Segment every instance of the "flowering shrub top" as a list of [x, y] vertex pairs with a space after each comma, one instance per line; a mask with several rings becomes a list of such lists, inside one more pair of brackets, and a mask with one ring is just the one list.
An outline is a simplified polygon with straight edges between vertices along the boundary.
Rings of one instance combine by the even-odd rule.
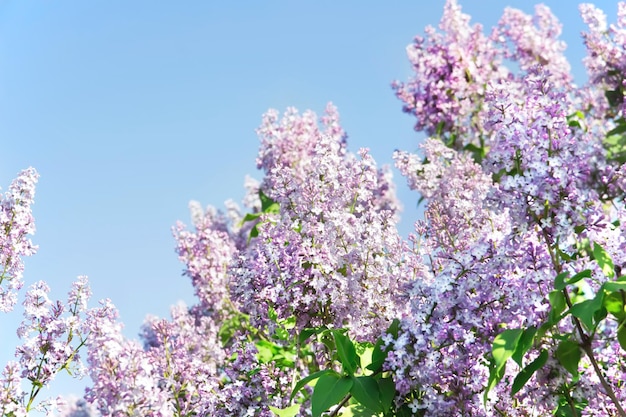
[[[261, 182], [247, 180], [246, 212], [230, 201], [225, 213], [191, 203], [193, 228], [175, 225], [176, 249], [199, 300], [194, 307], [174, 306], [171, 319], [148, 318], [143, 328], [142, 343], [124, 339], [114, 306], [105, 299], [97, 309], [87, 309], [88, 288], [85, 278], [78, 279], [66, 304], [48, 300], [46, 283], [36, 283], [25, 296], [25, 319], [18, 332], [26, 342], [15, 351], [19, 361], [7, 364], [0, 380], [0, 417], [25, 416], [31, 409], [61, 407], [63, 416], [357, 416], [615, 416], [625, 416], [626, 284], [626, 211], [623, 194], [626, 187], [625, 52], [626, 3], [619, 3], [617, 25], [607, 26], [604, 14], [589, 4], [579, 7], [590, 32], [584, 34], [590, 83], [580, 89], [573, 85], [558, 22], [546, 6], [538, 6], [533, 17], [509, 8], [489, 36], [451, 0], [446, 3], [439, 31], [431, 27], [406, 50], [415, 73], [409, 81], [392, 85], [406, 112], [417, 118], [415, 128], [428, 134], [420, 155], [397, 150], [393, 159], [410, 186], [426, 201], [425, 217], [406, 240], [396, 231], [400, 208], [389, 168], [378, 168], [366, 148], [351, 154], [337, 111], [330, 103], [322, 117], [290, 108], [282, 116], [270, 109], [258, 130], [261, 141], [257, 164], [265, 176]], [[36, 173], [32, 170], [23, 172], [2, 201], [2, 254], [5, 273], [0, 278], [0, 309], [12, 309], [21, 280], [21, 258], [34, 250], [25, 236], [34, 231], [30, 210]], [[93, 382], [82, 400], [63, 405], [61, 400], [35, 403], [36, 394], [61, 370], [89, 374]], [[82, 368], [78, 351], [86, 345], [87, 369]], [[23, 381], [30, 381], [31, 391], [23, 390]]]

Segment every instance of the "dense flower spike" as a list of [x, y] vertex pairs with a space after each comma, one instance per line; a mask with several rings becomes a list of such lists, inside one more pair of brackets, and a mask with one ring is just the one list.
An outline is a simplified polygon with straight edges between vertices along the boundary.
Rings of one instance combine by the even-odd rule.
[[[59, 372], [66, 371], [77, 378], [85, 374], [85, 369], [80, 359], [79, 351], [86, 342], [86, 334], [83, 325], [84, 316], [87, 311], [87, 302], [91, 294], [86, 277], [79, 277], [72, 287], [66, 303], [51, 301], [48, 296], [49, 288], [43, 280], [33, 284], [26, 294], [24, 304], [24, 319], [17, 331], [19, 337], [25, 342], [16, 348], [16, 356], [19, 362], [11, 362], [5, 367], [3, 383], [5, 396], [0, 395], [0, 408], [19, 410], [25, 413], [31, 410], [49, 410], [55, 407], [54, 401], [37, 399], [42, 388], [49, 386]], [[21, 385], [27, 381], [31, 388], [24, 391]], [[3, 416], [11, 414], [7, 411]], [[13, 411], [18, 415], [18, 411]]]
[[64, 399], [64, 402], [57, 407], [59, 412], [58, 417], [100, 417], [100, 415], [93, 405], [88, 404], [84, 399], [75, 398], [74, 396]]
[[39, 175], [32, 167], [21, 172], [11, 185], [0, 201], [0, 267], [2, 271], [0, 275], [0, 312], [7, 312], [13, 309], [17, 301], [17, 292], [23, 285], [22, 280], [23, 268], [22, 257], [32, 255], [37, 249], [26, 236], [35, 233], [35, 225], [31, 210], [31, 206], [34, 201], [35, 187]]
[[517, 62], [521, 70], [527, 73], [539, 64], [549, 72], [549, 77], [558, 82], [561, 87], [567, 87], [571, 82], [570, 66], [564, 54], [566, 43], [558, 39], [561, 33], [562, 26], [546, 5], [536, 5], [534, 16], [530, 16], [517, 9], [506, 8], [503, 15], [491, 37], [497, 42], [501, 43], [503, 50], [503, 58]]
[[244, 307], [256, 325], [268, 325], [268, 312], [274, 310], [282, 320], [295, 315], [297, 323], [296, 330], [319, 325], [347, 326], [359, 337], [372, 340], [376, 338], [378, 329], [386, 327], [399, 312], [394, 306], [394, 300], [409, 273], [403, 266], [404, 244], [396, 231], [396, 214], [399, 209], [388, 170], [378, 170], [367, 150], [361, 150], [358, 157], [346, 151], [345, 138], [338, 127], [336, 110], [329, 105], [326, 118], [322, 119], [328, 133], [319, 133], [312, 112], [300, 116], [291, 108], [279, 123], [271, 111], [259, 132], [263, 140], [258, 163], [267, 172], [261, 190], [280, 205], [280, 213], [268, 216], [267, 221], [261, 226], [257, 243], [237, 260], [230, 287], [235, 300], [244, 305], [244, 300], [255, 300]]
[[626, 118], [626, 102], [623, 97], [626, 90], [626, 45], [626, 2], [619, 2], [617, 6], [617, 23], [608, 26], [605, 13], [591, 4], [580, 4], [580, 11], [583, 19], [590, 29], [583, 33], [583, 38], [589, 54], [584, 60], [591, 82], [605, 90], [609, 104], [621, 110], [621, 116]]
[[491, 40], [482, 33], [482, 26], [469, 24], [470, 17], [462, 13], [459, 5], [454, 0], [446, 1], [443, 15], [439, 26], [443, 33], [438, 33], [434, 27], [426, 27], [426, 37], [416, 37], [413, 44], [407, 47], [407, 54], [416, 75], [406, 83], [394, 82], [393, 87], [398, 98], [404, 102], [403, 110], [417, 117], [416, 130], [424, 130], [429, 136], [447, 133], [459, 136], [461, 141], [474, 142], [476, 134], [485, 131], [483, 112], [481, 104], [487, 84], [507, 78], [509, 72], [501, 63], [501, 59]]
[[176, 250], [181, 260], [186, 264], [185, 275], [190, 276], [196, 295], [200, 301], [202, 307], [218, 316], [224, 309], [224, 304], [228, 298], [227, 273], [228, 267], [236, 251], [235, 244], [228, 231], [224, 219], [220, 219], [216, 213], [202, 213], [199, 208], [195, 210], [195, 232], [187, 231], [182, 223], [178, 223], [174, 230], [177, 243]]

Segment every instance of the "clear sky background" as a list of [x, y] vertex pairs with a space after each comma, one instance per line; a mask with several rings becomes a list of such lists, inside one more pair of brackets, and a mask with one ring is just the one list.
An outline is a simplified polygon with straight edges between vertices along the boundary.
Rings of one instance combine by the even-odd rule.
[[[394, 149], [416, 150], [423, 137], [413, 131], [414, 119], [404, 114], [389, 85], [393, 79], [406, 80], [411, 73], [404, 47], [429, 24], [438, 25], [445, 1], [295, 1], [239, 2], [183, 1], [33, 1], [0, 0], [0, 185], [4, 191], [20, 170], [32, 165], [41, 173], [34, 209], [38, 233], [31, 239], [41, 247], [34, 257], [26, 259], [25, 288], [41, 278], [50, 284], [54, 298], [64, 298], [77, 275], [89, 275], [95, 301], [110, 297], [120, 311], [127, 337], [135, 337], [146, 314], [169, 316], [169, 306], [181, 300], [193, 305], [193, 292], [174, 251], [171, 227], [178, 219], [189, 223], [188, 202], [192, 199], [221, 208], [225, 199], [241, 200], [245, 174], [261, 179], [254, 163], [259, 144], [255, 132], [265, 111], [272, 107], [282, 112], [289, 106], [321, 113], [329, 100], [338, 107], [351, 151], [368, 146], [379, 164], [391, 164]], [[567, 53], [578, 84], [586, 79], [581, 62], [584, 55], [580, 34], [584, 27], [574, 1], [554, 0], [545, 2], [564, 24], [562, 38], [569, 44]], [[490, 31], [507, 4], [532, 14], [532, 1], [464, 0], [462, 9]], [[0, 368], [12, 357], [17, 341], [15, 333], [22, 309], [0, 318]], [[406, 236], [421, 212], [415, 207], [419, 195], [409, 192], [396, 171], [396, 183], [405, 208], [400, 231]], [[81, 393], [85, 383], [62, 377], [45, 395]], [[614, 22], [617, 1], [596, 1]]]

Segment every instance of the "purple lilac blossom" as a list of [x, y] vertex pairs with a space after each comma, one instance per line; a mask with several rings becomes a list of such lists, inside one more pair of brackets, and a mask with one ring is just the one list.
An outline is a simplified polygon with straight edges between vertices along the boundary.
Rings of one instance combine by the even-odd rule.
[[591, 84], [597, 86], [601, 90], [606, 90], [614, 92], [615, 107], [621, 110], [621, 117], [626, 118], [626, 102], [623, 97], [626, 90], [626, 45], [626, 2], [618, 2], [617, 7], [617, 23], [608, 26], [605, 13], [590, 3], [581, 4], [579, 8], [583, 19], [590, 29], [582, 34], [588, 53], [584, 60]]
[[[469, 152], [458, 153], [435, 138], [424, 143], [425, 159], [405, 152], [395, 153], [396, 164], [411, 186], [427, 200], [426, 222], [417, 222], [414, 249], [430, 267], [423, 268], [408, 294], [412, 314], [404, 318], [398, 338], [386, 337], [385, 341], [393, 346], [386, 365], [395, 375], [396, 387], [414, 413], [419, 411], [428, 415], [549, 415], [555, 410], [565, 383], [571, 383], [569, 373], [552, 358], [513, 399], [508, 391], [516, 372], [508, 369], [503, 382], [492, 391], [485, 405], [482, 398], [489, 374], [487, 354], [496, 335], [504, 328], [520, 328], [543, 323], [550, 308], [547, 298], [555, 276], [564, 270], [574, 273], [590, 268], [593, 278], [584, 290], [589, 298], [607, 278], [588, 255], [555, 260], [555, 253], [576, 254], [578, 241], [586, 238], [601, 245], [620, 266], [624, 261], [623, 192], [615, 185], [623, 182], [623, 167], [608, 165], [602, 143], [605, 131], [595, 119], [579, 129], [568, 124], [568, 116], [580, 106], [586, 110], [597, 97], [574, 93], [561, 54], [564, 46], [556, 40], [561, 28], [546, 8], [538, 7], [535, 19], [537, 31], [530, 30], [532, 19], [516, 11], [508, 10], [494, 33], [507, 39], [515, 47], [503, 57], [517, 60], [524, 74], [490, 83], [480, 100], [485, 125], [490, 131], [486, 156], [477, 160]], [[616, 322], [610, 322], [599, 329], [591, 347], [596, 360], [612, 369], [604, 375], [620, 401], [624, 401], [622, 383], [625, 379], [619, 345], [614, 337]], [[588, 408], [606, 416], [617, 414], [587, 356], [578, 365], [583, 375], [569, 394], [571, 401], [588, 401]], [[412, 85], [430, 85], [429, 74], [435, 74], [440, 64], [425, 57]], [[441, 123], [425, 107], [415, 114], [429, 133], [438, 132], [435, 123]], [[432, 50], [447, 49], [446, 39], [429, 30]], [[571, 334], [574, 330], [571, 320], [560, 321], [555, 334]], [[451, 97], [463, 96], [466, 86], [450, 82]], [[542, 348], [554, 352], [558, 343], [544, 340]], [[451, 74], [465, 67], [463, 62], [456, 62]], [[613, 199], [613, 211], [607, 212], [605, 201]], [[538, 351], [532, 350], [529, 361], [537, 357]], [[454, 10], [449, 1], [445, 13]], [[597, 110], [589, 115], [605, 117]], [[578, 334], [581, 345], [587, 336]], [[439, 99], [425, 95], [424, 100]]]
[[101, 417], [97, 410], [94, 406], [88, 403], [82, 398], [77, 398], [73, 396], [68, 396], [70, 397], [65, 398], [63, 404], [58, 405], [58, 417]]
[[502, 17], [490, 37], [502, 46], [502, 58], [518, 63], [520, 70], [525, 74], [532, 70], [538, 64], [548, 71], [549, 77], [563, 87], [569, 86], [573, 80], [570, 71], [570, 66], [564, 54], [566, 47], [565, 42], [558, 39], [561, 34], [562, 26], [546, 5], [535, 5], [535, 16], [528, 15], [517, 9], [506, 8]]
[[224, 220], [215, 215], [196, 212], [195, 231], [187, 231], [181, 222], [176, 225], [174, 232], [177, 243], [176, 249], [180, 260], [186, 264], [185, 275], [190, 276], [193, 287], [202, 307], [216, 315], [221, 314], [225, 307], [223, 303], [227, 300], [228, 284], [228, 267], [236, 252], [235, 243], [229, 233]]
[[443, 33], [438, 33], [434, 27], [427, 26], [425, 37], [418, 36], [407, 48], [407, 54], [416, 75], [405, 83], [396, 81], [392, 85], [397, 97], [404, 103], [403, 111], [417, 117], [415, 130], [424, 131], [430, 136], [448, 133], [459, 136], [461, 147], [476, 140], [478, 136], [485, 130], [483, 112], [481, 105], [486, 86], [491, 82], [497, 82], [508, 77], [509, 72], [501, 63], [501, 59], [491, 40], [482, 33], [482, 25], [469, 26], [470, 17], [462, 13], [460, 7], [455, 0], [450, 0], [445, 3], [444, 11], [439, 27]]
[[35, 233], [35, 225], [30, 206], [34, 203], [35, 188], [39, 175], [34, 168], [28, 168], [20, 173], [10, 186], [8, 192], [4, 193], [0, 201], [0, 267], [2, 271], [0, 275], [0, 312], [11, 312], [17, 302], [17, 293], [23, 285], [22, 278], [24, 267], [21, 257], [34, 255], [37, 247], [26, 237]]
[[[87, 302], [91, 294], [86, 277], [80, 277], [73, 284], [66, 303], [51, 301], [48, 296], [49, 288], [42, 280], [33, 284], [26, 294], [24, 304], [24, 319], [17, 331], [18, 336], [25, 341], [16, 348], [15, 356], [19, 361], [7, 364], [4, 370], [2, 379], [3, 393], [0, 397], [0, 407], [9, 415], [7, 410], [14, 408], [15, 413], [37, 410], [52, 410], [55, 406], [55, 400], [37, 398], [42, 388], [49, 386], [59, 372], [66, 371], [75, 377], [80, 377], [86, 373], [79, 352], [85, 342], [86, 334], [82, 326], [84, 316], [87, 311]], [[25, 390], [22, 387], [23, 382], [31, 386]]]
[[275, 112], [269, 111], [260, 130], [262, 141], [258, 162], [267, 174], [261, 186], [264, 193], [280, 204], [280, 213], [264, 215], [257, 240], [238, 257], [232, 271], [231, 294], [250, 316], [255, 326], [271, 326], [268, 316], [270, 309], [274, 310], [280, 320], [295, 316], [297, 324], [294, 330], [324, 325], [349, 328], [355, 336], [364, 340], [375, 340], [380, 328], [386, 328], [393, 318], [400, 314], [394, 301], [410, 272], [402, 258], [405, 246], [396, 229], [398, 206], [389, 171], [378, 169], [367, 150], [360, 150], [358, 158], [346, 150], [345, 135], [339, 126], [336, 110], [329, 105], [326, 116], [321, 119], [326, 131], [318, 131], [315, 114], [307, 112], [301, 116], [290, 108], [279, 122]]

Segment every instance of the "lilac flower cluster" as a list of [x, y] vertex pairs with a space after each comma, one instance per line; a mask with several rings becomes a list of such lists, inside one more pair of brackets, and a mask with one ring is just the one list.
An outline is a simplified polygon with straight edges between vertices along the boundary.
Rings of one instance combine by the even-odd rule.
[[0, 312], [10, 312], [17, 302], [17, 293], [23, 285], [22, 278], [24, 266], [21, 257], [33, 255], [37, 248], [27, 237], [35, 232], [35, 225], [30, 206], [34, 202], [35, 188], [39, 175], [32, 167], [21, 172], [11, 185], [0, 201], [0, 267], [2, 271], [0, 275]]
[[617, 23], [608, 26], [605, 13], [591, 4], [580, 4], [580, 11], [583, 19], [589, 28], [588, 32], [583, 33], [583, 38], [589, 54], [584, 60], [592, 84], [598, 86], [603, 90], [606, 90], [609, 103], [621, 110], [621, 116], [626, 118], [626, 101], [623, 96], [626, 91], [626, 46], [626, 2], [618, 2], [617, 7]]
[[[564, 45], [556, 39], [561, 27], [545, 7], [537, 7], [534, 19], [509, 9], [494, 31], [495, 41], [514, 46], [501, 57], [518, 61], [522, 73], [486, 83], [476, 106], [488, 135], [476, 147], [461, 149], [452, 142], [443, 143], [439, 137], [427, 140], [423, 147], [425, 159], [402, 151], [395, 154], [396, 164], [411, 186], [428, 201], [424, 222], [416, 223], [415, 251], [426, 263], [408, 293], [412, 313], [403, 319], [398, 337], [386, 336], [386, 342], [393, 347], [386, 364], [395, 374], [397, 390], [414, 413], [429, 415], [549, 415], [558, 407], [559, 398], [567, 398], [571, 407], [583, 403], [600, 415], [617, 415], [622, 412], [615, 400], [625, 402], [623, 387], [625, 376], [614, 321], [598, 329], [596, 335], [587, 333], [573, 320], [564, 320], [556, 326], [555, 334], [574, 334], [581, 347], [593, 340], [579, 366], [582, 376], [574, 382], [559, 360], [550, 359], [513, 399], [508, 391], [516, 373], [509, 369], [503, 377], [507, 384], [496, 385], [485, 403], [483, 398], [490, 374], [489, 354], [493, 340], [504, 329], [538, 327], [546, 321], [551, 307], [548, 297], [558, 273], [589, 270], [593, 279], [580, 289], [581, 296], [591, 297], [608, 277], [579, 245], [584, 239], [601, 244], [618, 266], [623, 264], [625, 243], [623, 190], [615, 186], [622, 181], [623, 165], [607, 162], [603, 141], [606, 130], [593, 128], [595, 121], [571, 124], [570, 116], [579, 108], [588, 109], [593, 95], [575, 94], [562, 53]], [[403, 101], [441, 83], [431, 76], [442, 68], [440, 58], [423, 53], [416, 75], [400, 97]], [[441, 95], [419, 95], [418, 127], [432, 134], [441, 132], [437, 110]], [[429, 51], [450, 50], [450, 39], [458, 36], [458, 28], [442, 27], [442, 36], [429, 29]], [[451, 77], [444, 83], [450, 92], [449, 97], [466, 97], [467, 83]], [[537, 359], [540, 347], [555, 354], [557, 338], [543, 340], [528, 360]], [[443, 20], [462, 19], [455, 2], [448, 1]], [[450, 73], [466, 68], [466, 62], [456, 61]], [[606, 371], [594, 371], [594, 363], [603, 363]], [[594, 110], [589, 117], [607, 117]], [[462, 121], [470, 113], [454, 114]], [[455, 130], [462, 133], [472, 138], [470, 130]], [[473, 48], [467, 48], [465, 55], [473, 55]], [[615, 209], [607, 211], [607, 200]]]
[[[84, 317], [87, 313], [87, 302], [91, 294], [86, 277], [79, 277], [72, 287], [66, 303], [51, 301], [48, 296], [49, 288], [45, 282], [40, 281], [32, 285], [26, 295], [24, 303], [24, 319], [17, 331], [19, 337], [25, 342], [16, 348], [17, 361], [11, 361], [5, 366], [0, 379], [0, 386], [4, 387], [0, 393], [0, 409], [3, 416], [26, 416], [29, 410], [52, 410], [56, 405], [56, 400], [35, 401], [42, 388], [49, 386], [59, 372], [64, 371], [76, 377], [82, 377], [86, 371], [80, 359], [79, 351], [86, 342], [87, 332], [84, 326]], [[23, 381], [28, 381], [31, 390], [24, 390], [22, 386]]]
[[63, 403], [58, 405], [58, 410], [60, 415], [68, 417], [94, 417], [98, 416], [97, 410], [93, 405], [89, 404], [83, 399], [71, 396], [64, 399]]
[[396, 214], [399, 208], [388, 170], [379, 170], [366, 150], [360, 150], [358, 158], [346, 151], [345, 135], [338, 126], [336, 109], [329, 105], [326, 116], [321, 119], [326, 131], [318, 131], [315, 115], [310, 112], [300, 115], [290, 108], [280, 121], [274, 111], [268, 112], [259, 131], [262, 141], [258, 164], [267, 174], [260, 187], [266, 195], [280, 205], [280, 214], [268, 214], [260, 226], [257, 242], [239, 256], [232, 271], [231, 290], [233, 297], [251, 317], [252, 323], [261, 327], [269, 325], [269, 310], [275, 311], [281, 320], [294, 316], [297, 322], [294, 331], [324, 325], [339, 327], [346, 326], [363, 340], [375, 340], [378, 329], [386, 327], [400, 312], [393, 301], [410, 274], [402, 257], [406, 247], [396, 230]]
[[[487, 116], [489, 109], [484, 101], [489, 87], [520, 80], [522, 75], [537, 65], [541, 65], [551, 73], [550, 77], [561, 86], [567, 86], [571, 80], [568, 63], [563, 53], [566, 45], [558, 39], [562, 28], [547, 6], [537, 6], [535, 16], [529, 16], [518, 10], [508, 8], [490, 36], [483, 34], [481, 25], [470, 26], [470, 17], [462, 12], [455, 0], [446, 1], [439, 27], [441, 32], [432, 27], [426, 27], [426, 37], [416, 37], [413, 43], [407, 47], [407, 54], [415, 74], [407, 83], [396, 81], [392, 84], [398, 98], [404, 103], [403, 110], [417, 118], [415, 130], [424, 131], [430, 136], [444, 136], [457, 150], [469, 145], [479, 146], [489, 140], [491, 131]], [[517, 76], [504, 64], [508, 61], [517, 62], [522, 72]]]
[[420, 235], [411, 237], [417, 242], [416, 251], [429, 267], [424, 267], [407, 294], [412, 313], [403, 320], [401, 334], [397, 340], [386, 339], [394, 346], [386, 365], [396, 373], [396, 387], [403, 396], [416, 390], [413, 406], [432, 415], [483, 415], [482, 395], [489, 373], [485, 355], [502, 322], [513, 327], [538, 324], [547, 308], [547, 303], [540, 294], [548, 290], [550, 259], [548, 253], [541, 247], [537, 233], [528, 233], [516, 243], [509, 210], [492, 205], [487, 196], [497, 191], [490, 177], [468, 155], [458, 154], [434, 138], [423, 144], [427, 164], [419, 163], [411, 154], [396, 153], [398, 167], [407, 175], [413, 187], [430, 200], [425, 214], [426, 223], [418, 224], [417, 230]]

